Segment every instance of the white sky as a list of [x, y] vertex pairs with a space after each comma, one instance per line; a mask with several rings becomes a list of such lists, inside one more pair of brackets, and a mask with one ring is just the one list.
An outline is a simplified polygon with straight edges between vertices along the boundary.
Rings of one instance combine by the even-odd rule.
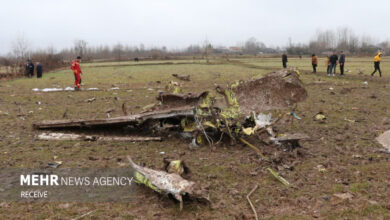
[[23, 35], [31, 44], [33, 48], [42, 48], [53, 46], [59, 49], [72, 46], [75, 39], [84, 39], [91, 45], [112, 45], [119, 42], [130, 45], [138, 45], [143, 42], [146, 47], [155, 46], [166, 46], [170, 49], [182, 48], [194, 43], [203, 42], [206, 38], [214, 44], [227, 46], [234, 45], [251, 37], [255, 37], [269, 46], [286, 46], [289, 37], [295, 42], [304, 42], [310, 40], [317, 30], [349, 26], [359, 35], [367, 34], [381, 40], [388, 39], [390, 35], [388, 24], [390, 20], [390, 1], [386, 0], [368, 1], [364, 0], [226, 0], [89, 0], [0, 0], [0, 54], [5, 54], [10, 51], [12, 43], [17, 37]]

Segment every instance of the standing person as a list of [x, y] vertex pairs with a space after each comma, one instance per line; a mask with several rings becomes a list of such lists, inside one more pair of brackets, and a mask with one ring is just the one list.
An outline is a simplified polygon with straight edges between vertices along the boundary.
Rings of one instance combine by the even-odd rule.
[[27, 77], [31, 78], [33, 76], [34, 72], [34, 65], [30, 59], [28, 59], [25, 67], [25, 73]]
[[327, 75], [330, 76], [331, 72], [331, 67], [330, 63], [329, 59], [330, 61], [329, 57], [331, 56], [327, 55], [325, 61], [325, 66], [327, 69]]
[[344, 75], [344, 69], [345, 57], [345, 53], [344, 55], [343, 51], [340, 51], [339, 65], [340, 67], [340, 75]]
[[282, 58], [283, 68], [287, 68], [287, 64], [288, 60], [286, 53], [283, 53]]
[[338, 57], [336, 51], [335, 53], [334, 51], [332, 56], [330, 56], [329, 61], [331, 66], [330, 69], [330, 75], [332, 72], [333, 69], [333, 73], [332, 76], [335, 76], [336, 72], [337, 63], [338, 61]]
[[318, 57], [314, 54], [312, 54], [312, 60], [313, 72], [311, 73], [316, 73], [316, 69], [318, 64]]
[[25, 73], [26, 77], [29, 77], [29, 60], [26, 60], [25, 69]]
[[76, 61], [75, 59], [72, 63], [72, 67], [71, 68], [73, 71], [75, 79], [75, 91], [79, 91], [80, 90], [81, 76], [82, 72], [80, 66], [81, 57], [79, 56], [77, 56]]
[[382, 77], [382, 76], [380, 68], [380, 64], [382, 53], [383, 52], [378, 52], [378, 53], [374, 58], [374, 69], [375, 67], [373, 74], [372, 72], [371, 76], [375, 76], [374, 75], [378, 69], [380, 77]]
[[37, 62], [36, 65], [37, 78], [41, 78], [42, 77], [43, 69], [42, 64], [39, 62]]

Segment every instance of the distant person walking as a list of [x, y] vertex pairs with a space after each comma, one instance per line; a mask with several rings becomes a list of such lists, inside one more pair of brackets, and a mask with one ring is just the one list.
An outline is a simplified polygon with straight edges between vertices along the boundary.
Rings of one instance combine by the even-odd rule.
[[382, 76], [380, 68], [380, 64], [382, 53], [383, 52], [378, 52], [378, 53], [374, 58], [374, 69], [375, 67], [373, 74], [372, 72], [371, 76], [375, 76], [373, 75], [377, 72], [375, 71], [379, 71], [379, 74], [381, 78]]
[[311, 73], [316, 73], [316, 69], [318, 64], [318, 57], [314, 54], [312, 54], [312, 62], [313, 72]]
[[282, 58], [283, 68], [287, 68], [287, 64], [288, 60], [286, 53], [283, 53]]
[[344, 55], [343, 51], [340, 51], [339, 65], [340, 67], [340, 75], [344, 75], [344, 71], [345, 57], [345, 53]]
[[26, 66], [25, 69], [25, 73], [27, 77], [31, 78], [33, 76], [34, 72], [34, 65], [31, 60], [27, 60]]
[[41, 78], [42, 77], [43, 69], [42, 64], [39, 62], [37, 62], [36, 65], [37, 78]]
[[81, 77], [82, 71], [80, 67], [80, 64], [79, 64], [81, 60], [81, 57], [79, 56], [72, 62], [72, 66], [71, 68], [74, 74], [75, 80], [75, 91], [79, 91], [80, 89]]
[[[330, 71], [329, 75], [331, 74], [333, 75], [331, 76], [335, 76], [336, 72], [337, 63], [339, 58], [338, 57], [336, 51], [335, 53], [334, 51], [332, 56], [330, 56], [329, 60], [331, 67], [330, 66]], [[333, 70], [333, 74], [332, 74], [332, 70]]]

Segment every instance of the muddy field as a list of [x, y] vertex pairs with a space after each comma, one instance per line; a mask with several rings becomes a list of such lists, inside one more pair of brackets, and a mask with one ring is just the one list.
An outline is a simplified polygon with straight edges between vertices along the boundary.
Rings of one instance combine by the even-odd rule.
[[[200, 92], [206, 90], [214, 93], [215, 84], [225, 85], [236, 80], [249, 80], [280, 69], [281, 64], [277, 58], [252, 58], [226, 61], [215, 59], [210, 64], [197, 60], [182, 61], [101, 63], [82, 64], [84, 88], [98, 88], [98, 90], [76, 92], [70, 91], [48, 92], [33, 91], [33, 89], [73, 87], [73, 75], [69, 69], [45, 74], [42, 79], [18, 79], [0, 83], [0, 162], [2, 168], [32, 168], [43, 167], [55, 159], [63, 162], [61, 167], [128, 167], [126, 156], [131, 155], [134, 161], [155, 169], [162, 169], [164, 157], [183, 159], [191, 171], [190, 179], [209, 187], [211, 207], [195, 202], [185, 202], [183, 212], [171, 199], [161, 196], [146, 187], [138, 187], [135, 201], [127, 203], [34, 203], [0, 202], [0, 218], [5, 219], [72, 219], [92, 211], [85, 219], [254, 219], [254, 214], [246, 198], [247, 194], [258, 184], [258, 188], [250, 197], [260, 219], [390, 219], [390, 161], [390, 154], [384, 153], [374, 138], [390, 128], [390, 83], [388, 71], [390, 67], [387, 60], [381, 63], [385, 77], [371, 77], [367, 74], [373, 69], [371, 58], [349, 58], [346, 64], [346, 76], [326, 77], [322, 58], [319, 65], [319, 73], [311, 74], [310, 58], [290, 58], [288, 65], [298, 67], [301, 71], [301, 79], [308, 93], [307, 101], [298, 104], [296, 111], [301, 120], [286, 117], [274, 127], [279, 134], [295, 132], [307, 134], [311, 139], [300, 142], [302, 147], [290, 152], [282, 148], [253, 142], [270, 161], [260, 160], [255, 151], [245, 145], [218, 144], [214, 149], [206, 145], [194, 150], [189, 149], [189, 142], [174, 135], [167, 135], [162, 142], [96, 142], [74, 141], [43, 141], [33, 139], [40, 132], [33, 129], [32, 124], [41, 120], [60, 119], [105, 118], [109, 110], [111, 117], [123, 115], [123, 103], [130, 114], [144, 111], [143, 107], [155, 102], [157, 91], [164, 89], [168, 82], [175, 79], [171, 74], [190, 75], [191, 81], [182, 81], [183, 92]], [[266, 167], [271, 167], [291, 183], [290, 187], [284, 186], [266, 171]], [[320, 112], [327, 117], [319, 122], [314, 117]], [[101, 135], [111, 132], [102, 130]]]

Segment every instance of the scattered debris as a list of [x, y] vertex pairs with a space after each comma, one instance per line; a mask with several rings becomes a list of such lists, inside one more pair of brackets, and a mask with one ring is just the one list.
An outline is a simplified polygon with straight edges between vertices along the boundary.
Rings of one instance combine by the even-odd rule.
[[240, 138], [240, 141], [245, 144], [247, 145], [257, 152], [257, 153], [260, 157], [261, 159], [265, 159], [265, 157], [259, 149], [242, 138]]
[[56, 162], [48, 163], [49, 164], [45, 167], [48, 168], [58, 168], [61, 164], [62, 166], [62, 161], [54, 161]]
[[97, 99], [94, 97], [93, 98], [87, 99], [85, 102], [91, 103]]
[[10, 114], [8, 112], [4, 112], [0, 110], [0, 115], [6, 115], [6, 116]]
[[351, 193], [347, 192], [348, 193], [339, 193], [333, 194], [334, 196], [343, 200], [350, 200], [354, 197], [353, 196]]
[[344, 118], [344, 120], [349, 122], [354, 123], [357, 121], [355, 120]]
[[259, 113], [261, 114], [256, 115], [255, 121], [256, 125], [260, 128], [266, 128], [264, 127], [268, 126], [272, 124], [272, 115], [271, 113], [267, 114], [263, 114]]
[[390, 151], [390, 130], [388, 130], [383, 133], [383, 134], [376, 138], [376, 139], [386, 150]]
[[172, 74], [172, 76], [181, 80], [186, 81], [190, 81], [190, 75], [182, 76], [181, 76], [177, 74]]
[[381, 149], [376, 152], [382, 153], [389, 154], [390, 154], [390, 150], [385, 149]]
[[316, 167], [318, 171], [322, 173], [326, 172], [326, 169], [323, 165], [319, 164], [320, 165], [316, 165], [318, 166]]
[[340, 94], [347, 94], [351, 92], [352, 92], [352, 88], [343, 88], [340, 90]]
[[84, 214], [72, 219], [73, 220], [78, 220], [83, 218], [87, 216], [92, 214], [92, 213], [96, 211], [97, 210], [92, 210], [94, 211], [91, 211], [87, 213]]
[[299, 140], [308, 140], [309, 138], [309, 136], [305, 134], [298, 133], [292, 134], [288, 134], [281, 134], [274, 138], [275, 137], [272, 137], [269, 139], [277, 144], [283, 144], [289, 146], [291, 151], [292, 150], [296, 148], [301, 147], [299, 143]]
[[250, 199], [251, 194], [258, 188], [258, 183], [249, 193], [246, 197], [248, 202], [249, 202], [250, 206], [251, 206], [252, 210], [253, 211], [255, 215], [255, 219], [258, 220], [258, 216], [255, 208], [252, 203]]
[[175, 173], [181, 176], [186, 175], [190, 173], [190, 170], [182, 160], [170, 160], [166, 158], [165, 157], [163, 161], [164, 163], [164, 170], [169, 173]]
[[180, 202], [180, 210], [184, 209], [183, 208], [183, 201], [182, 196], [186, 195], [201, 199], [205, 201], [209, 202], [209, 199], [204, 196], [204, 192], [200, 188], [195, 182], [186, 180], [179, 175], [175, 173], [168, 173], [164, 171], [154, 170], [136, 165], [128, 155], [127, 157], [130, 164], [133, 169], [133, 176], [136, 183], [142, 184], [159, 193], [172, 195], [176, 199]]
[[[74, 88], [70, 87], [67, 87], [63, 88], [45, 88], [41, 89], [37, 88], [33, 88], [32, 91], [37, 92], [51, 92], [68, 91], [74, 91]], [[86, 88], [85, 91], [94, 91], [99, 90], [98, 88]]]
[[314, 117], [315, 120], [320, 121], [325, 121], [326, 119], [326, 117], [323, 112], [318, 112], [320, 113], [317, 113]]
[[291, 115], [298, 120], [299, 120], [303, 119], [297, 115], [295, 111], [293, 111], [292, 110]]
[[267, 168], [267, 169], [272, 175], [274, 177], [279, 181], [286, 186], [289, 186], [290, 184], [289, 182], [282, 177], [277, 174], [272, 168]]
[[377, 98], [376, 94], [373, 94], [369, 96], [369, 98], [376, 99]]
[[168, 85], [166, 86], [166, 90], [171, 93], [176, 94], [182, 93], [181, 92], [181, 87], [179, 83], [174, 81], [170, 81]]
[[160, 141], [163, 139], [160, 137], [153, 137], [131, 136], [123, 136], [125, 137], [117, 136], [105, 136], [87, 135], [83, 135], [67, 133], [43, 133], [36, 136], [36, 139], [43, 140], [71, 140], [92, 141], [127, 141], [131, 142], [146, 141]]

